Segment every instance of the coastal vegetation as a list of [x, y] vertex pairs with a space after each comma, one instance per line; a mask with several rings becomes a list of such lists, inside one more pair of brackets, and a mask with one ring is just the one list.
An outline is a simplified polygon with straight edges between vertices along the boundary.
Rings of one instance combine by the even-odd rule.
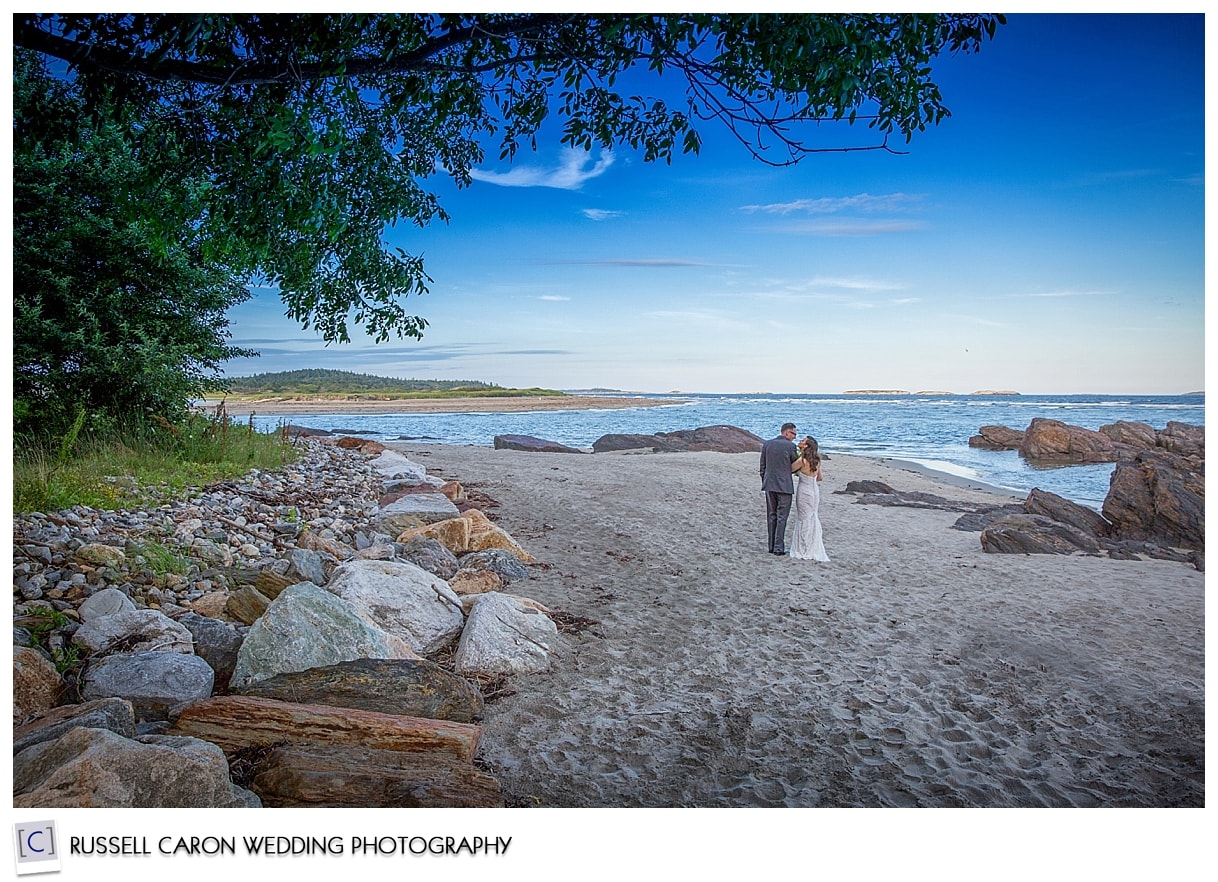
[[382, 398], [438, 398], [485, 397], [536, 397], [565, 395], [562, 391], [532, 387], [525, 389], [503, 387], [497, 384], [468, 380], [436, 380], [406, 379], [327, 369], [304, 369], [284, 372], [261, 373], [252, 376], [230, 378], [226, 384], [231, 397], [239, 399], [269, 395], [299, 397], [356, 396]]

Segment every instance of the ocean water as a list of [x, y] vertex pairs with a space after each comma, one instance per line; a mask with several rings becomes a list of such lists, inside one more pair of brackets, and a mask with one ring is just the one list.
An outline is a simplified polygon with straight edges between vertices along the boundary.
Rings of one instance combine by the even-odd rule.
[[[788, 394], [638, 394], [673, 402], [659, 407], [511, 413], [354, 415], [320, 414], [292, 419], [313, 428], [357, 434], [379, 440], [416, 440], [432, 443], [492, 446], [495, 434], [530, 435], [586, 449], [598, 438], [609, 433], [657, 433], [720, 424], [734, 425], [767, 438], [775, 436], [783, 422], [796, 422], [799, 433], [816, 437], [823, 452], [903, 459], [1024, 494], [1037, 487], [1098, 510], [1107, 494], [1112, 464], [1039, 467], [1030, 465], [1012, 451], [996, 452], [969, 448], [967, 441], [983, 425], [1001, 425], [1024, 430], [1034, 417], [1044, 417], [1092, 429], [1120, 420], [1145, 422], [1160, 430], [1169, 421], [1204, 424], [1204, 396], [1121, 396], [1081, 395], [959, 396]], [[287, 418], [254, 416], [254, 424], [261, 429], [273, 429]]]

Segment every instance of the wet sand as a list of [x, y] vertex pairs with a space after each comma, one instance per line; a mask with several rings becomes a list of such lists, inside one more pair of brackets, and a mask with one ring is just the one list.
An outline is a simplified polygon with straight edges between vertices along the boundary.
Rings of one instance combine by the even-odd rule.
[[829, 564], [775, 557], [765, 552], [764, 511], [755, 454], [548, 454], [400, 442], [389, 445], [499, 502], [491, 512], [541, 563], [508, 590], [600, 623], [582, 634], [561, 635], [550, 672], [512, 679], [513, 694], [488, 705], [481, 754], [518, 805], [567, 807], [920, 806], [1195, 806], [1204, 804], [1204, 574], [1178, 562], [983, 554], [977, 533], [954, 530], [955, 512], [860, 505], [839, 492], [849, 480], [878, 479], [896, 488], [976, 502], [1011, 500], [902, 463], [830, 454], [820, 496]]

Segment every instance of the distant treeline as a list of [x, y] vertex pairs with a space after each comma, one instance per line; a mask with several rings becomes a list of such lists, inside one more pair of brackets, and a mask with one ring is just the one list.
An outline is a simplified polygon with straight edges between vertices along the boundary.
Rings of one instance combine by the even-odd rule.
[[227, 382], [229, 392], [237, 394], [267, 393], [299, 395], [352, 394], [372, 394], [395, 395], [425, 393], [458, 393], [499, 396], [507, 394], [558, 394], [554, 390], [532, 389], [525, 390], [507, 389], [497, 384], [471, 380], [428, 380], [393, 378], [339, 370], [317, 369], [298, 370], [257, 374], [252, 376], [229, 378]]

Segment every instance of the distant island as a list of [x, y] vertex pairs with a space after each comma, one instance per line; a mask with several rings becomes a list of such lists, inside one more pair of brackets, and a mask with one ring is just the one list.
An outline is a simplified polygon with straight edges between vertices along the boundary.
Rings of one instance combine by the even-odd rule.
[[359, 398], [371, 400], [389, 400], [419, 398], [502, 397], [559, 397], [567, 394], [558, 390], [537, 388], [506, 388], [496, 384], [469, 380], [424, 380], [387, 377], [338, 370], [316, 369], [304, 369], [229, 378], [227, 384], [229, 395], [238, 398], [265, 396], [324, 398]]
[[842, 393], [845, 395], [909, 395], [910, 393], [906, 390], [878, 390], [869, 389], [865, 390], [848, 390]]
[[952, 396], [957, 394], [949, 391], [927, 390], [923, 391], [919, 391], [913, 394], [920, 396]]
[[1017, 391], [1009, 390], [979, 390], [970, 394], [977, 396], [1018, 396], [1022, 394]]

